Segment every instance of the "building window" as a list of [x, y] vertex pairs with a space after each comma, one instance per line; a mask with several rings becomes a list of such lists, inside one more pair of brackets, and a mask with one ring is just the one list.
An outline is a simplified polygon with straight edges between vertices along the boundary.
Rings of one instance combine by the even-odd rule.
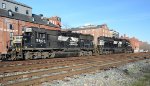
[[22, 32], [26, 31], [25, 30], [25, 26], [22, 27]]
[[48, 20], [47, 22], [48, 26], [50, 23]]
[[13, 36], [13, 32], [10, 32], [10, 38], [14, 37]]
[[2, 3], [2, 8], [5, 9], [6, 9], [6, 4], [4, 3]]
[[32, 19], [33, 23], [35, 20], [33, 17]]
[[46, 37], [44, 33], [43, 36], [44, 39]]
[[105, 32], [103, 28], [103, 34]]
[[14, 33], [12, 32], [9, 33], [10, 37], [10, 41], [9, 42], [11, 48], [13, 45], [13, 39]]
[[27, 16], [29, 13], [29, 11], [27, 9], [26, 12]]
[[14, 46], [13, 45], [13, 41], [11, 39], [10, 41], [10, 47]]
[[36, 38], [39, 38], [39, 35], [36, 31]]
[[13, 25], [11, 24], [9, 24], [9, 29], [12, 30], [13, 30]]
[[17, 7], [15, 7], [15, 11], [18, 12], [19, 8]]
[[57, 17], [57, 21], [61, 21], [61, 18]]
[[8, 15], [11, 16], [13, 15], [11, 10], [8, 10]]

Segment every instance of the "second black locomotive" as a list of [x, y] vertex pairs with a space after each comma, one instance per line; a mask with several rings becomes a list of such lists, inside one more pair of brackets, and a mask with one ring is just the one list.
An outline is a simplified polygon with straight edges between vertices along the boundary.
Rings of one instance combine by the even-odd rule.
[[125, 39], [118, 38], [112, 37], [107, 37], [102, 36], [98, 37], [97, 53], [98, 52], [100, 54], [106, 54], [121, 53], [132, 53], [133, 51], [133, 50], [129, 41]]

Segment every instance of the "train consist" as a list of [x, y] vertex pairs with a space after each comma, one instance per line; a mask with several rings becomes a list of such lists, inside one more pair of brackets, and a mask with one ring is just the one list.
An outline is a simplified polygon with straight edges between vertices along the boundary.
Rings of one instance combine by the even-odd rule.
[[13, 46], [8, 47], [8, 53], [4, 55], [1, 55], [1, 59], [13, 60], [22, 59], [31, 59], [48, 58], [60, 57], [77, 56], [92, 56], [94, 52], [93, 43], [93, 36], [89, 35], [85, 35], [77, 33], [73, 33], [69, 31], [50, 30], [39, 28], [31, 27], [25, 29], [22, 36], [15, 36], [14, 35]]
[[25, 59], [23, 60], [32, 59], [49, 58], [60, 57], [79, 56], [91, 56], [94, 54], [92, 53], [104, 54], [123, 53], [131, 53], [133, 50], [131, 46], [130, 45], [129, 41], [128, 41], [124, 39], [115, 38], [105, 37], [102, 36], [97, 39], [98, 40], [98, 44], [94, 50], [93, 37], [94, 36], [77, 33], [74, 33], [70, 31], [51, 30], [46, 29], [42, 28], [30, 27], [31, 28], [26, 28], [21, 36], [14, 36], [13, 45], [6, 48], [8, 49], [7, 54], [5, 54], [1, 55], [1, 59], [6, 60], [12, 60]]
[[115, 38], [101, 36], [99, 37], [98, 38], [97, 52], [100, 54], [106, 54], [121, 53], [133, 53], [133, 50], [131, 46], [129, 41], [125, 39]]

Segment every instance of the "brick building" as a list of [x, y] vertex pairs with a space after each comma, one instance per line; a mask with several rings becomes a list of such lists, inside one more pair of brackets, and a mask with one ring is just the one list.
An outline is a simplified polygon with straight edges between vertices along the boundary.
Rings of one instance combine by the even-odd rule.
[[140, 48], [140, 42], [137, 38], [133, 37], [129, 39], [130, 42], [132, 47], [134, 50], [134, 52], [139, 52]]
[[[0, 54], [5, 54], [7, 51], [7, 47], [11, 46], [13, 43], [13, 37], [17, 35], [22, 35], [23, 32], [25, 28], [31, 27], [46, 28], [44, 29], [55, 30], [60, 30], [61, 28], [61, 22], [59, 17], [54, 17], [50, 20], [53, 20], [53, 18], [55, 22], [54, 24], [52, 23], [51, 22], [48, 18], [44, 18], [43, 15], [38, 15], [34, 14], [30, 15], [32, 16], [28, 15], [22, 13], [16, 12], [11, 11], [13, 10], [7, 10], [7, 9], [3, 8], [2, 10], [0, 7]], [[26, 5], [24, 6], [24, 4], [19, 3], [15, 2], [11, 3], [13, 2], [7, 2], [6, 4], [6, 8], [7, 8], [7, 3], [15, 5], [14, 3], [17, 3], [16, 6], [20, 7], [20, 6], [26, 7]], [[0, 3], [2, 5], [3, 5], [4, 1], [3, 3]], [[10, 1], [8, 0], [3, 0], [6, 1]], [[20, 9], [22, 8], [17, 8]], [[9, 0], [11, 1], [13, 0]]]
[[71, 31], [77, 33], [90, 34], [94, 36], [94, 44], [97, 45], [97, 39], [100, 35], [101, 36], [111, 37], [112, 35], [110, 32], [110, 31], [106, 24], [102, 24], [104, 25], [95, 25], [97, 26], [93, 25], [90, 25], [76, 28], [72, 28]]
[[47, 18], [49, 21], [50, 22], [53, 24], [59, 26], [57, 27], [61, 27], [61, 18], [57, 16], [53, 16], [49, 18]]

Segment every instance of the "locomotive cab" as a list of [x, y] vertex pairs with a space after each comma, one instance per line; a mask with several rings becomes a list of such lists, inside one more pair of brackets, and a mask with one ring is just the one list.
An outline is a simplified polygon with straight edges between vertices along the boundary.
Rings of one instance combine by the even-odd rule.
[[[41, 29], [38, 29], [33, 27], [31, 28], [26, 28], [23, 35], [23, 45], [25, 49], [30, 48], [46, 48], [46, 36], [45, 32], [46, 34], [45, 30]], [[39, 30], [41, 31], [38, 31]]]

